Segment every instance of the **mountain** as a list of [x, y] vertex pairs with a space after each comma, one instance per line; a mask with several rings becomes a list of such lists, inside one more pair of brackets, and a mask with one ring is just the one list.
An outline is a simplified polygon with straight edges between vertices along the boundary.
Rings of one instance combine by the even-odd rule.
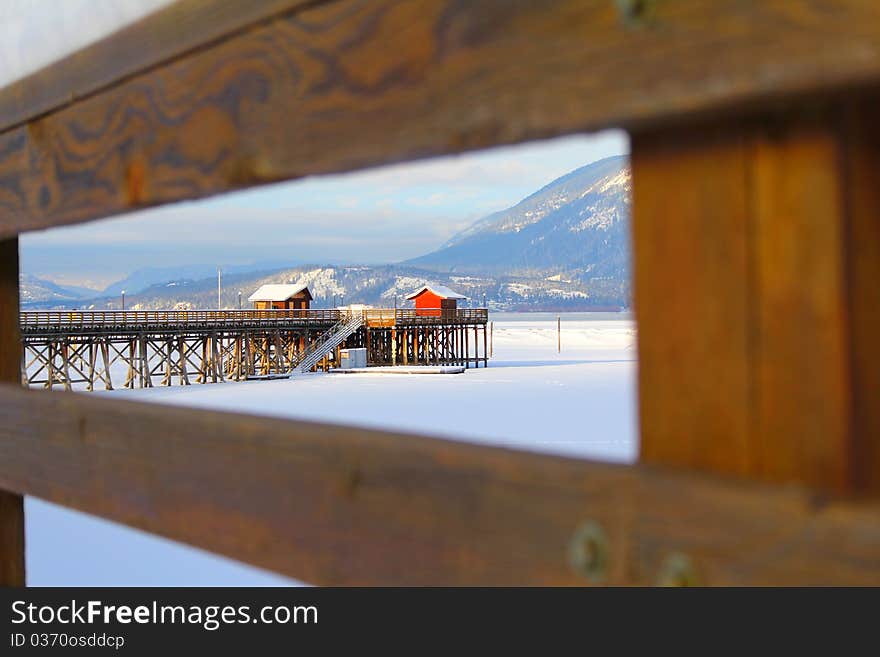
[[20, 274], [19, 281], [20, 296], [22, 305], [38, 302], [59, 303], [93, 297], [98, 291], [87, 288], [61, 285], [39, 277], [27, 274]]
[[490, 275], [505, 275], [553, 276], [584, 281], [612, 279], [628, 287], [629, 275], [629, 230], [631, 177], [626, 156], [617, 156], [594, 162], [557, 179], [508, 209], [487, 216], [456, 235], [436, 251], [409, 261], [405, 264], [435, 271]]

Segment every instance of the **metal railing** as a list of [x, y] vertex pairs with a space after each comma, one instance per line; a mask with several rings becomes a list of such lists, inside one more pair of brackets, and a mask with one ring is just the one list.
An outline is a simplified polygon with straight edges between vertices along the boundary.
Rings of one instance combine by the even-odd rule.
[[349, 314], [325, 333], [313, 344], [308, 347], [294, 362], [291, 369], [306, 372], [314, 366], [326, 355], [348, 337], [354, 333], [363, 325], [365, 318], [363, 313], [355, 312]]

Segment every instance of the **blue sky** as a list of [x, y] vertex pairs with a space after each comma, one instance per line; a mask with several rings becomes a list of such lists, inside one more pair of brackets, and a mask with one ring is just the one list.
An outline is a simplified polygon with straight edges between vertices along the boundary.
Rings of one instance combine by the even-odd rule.
[[325, 177], [283, 183], [200, 201], [172, 205], [79, 226], [29, 234], [22, 237], [22, 271], [69, 283], [105, 285], [140, 267], [173, 266], [189, 263], [243, 264], [261, 261], [328, 264], [396, 262], [434, 250], [449, 237], [485, 215], [510, 206], [565, 173], [599, 159], [628, 152], [628, 141], [622, 132], [607, 132], [589, 136], [576, 136]]

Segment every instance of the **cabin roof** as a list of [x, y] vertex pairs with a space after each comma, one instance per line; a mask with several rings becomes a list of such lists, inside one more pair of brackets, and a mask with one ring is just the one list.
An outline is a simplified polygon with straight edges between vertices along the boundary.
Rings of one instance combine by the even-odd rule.
[[428, 291], [441, 298], [446, 299], [466, 299], [467, 297], [456, 292], [447, 287], [440, 285], [425, 285], [414, 292], [405, 298], [411, 300]]
[[262, 301], [286, 301], [304, 291], [310, 300], [312, 298], [307, 285], [299, 283], [297, 284], [264, 284], [247, 299], [251, 302]]

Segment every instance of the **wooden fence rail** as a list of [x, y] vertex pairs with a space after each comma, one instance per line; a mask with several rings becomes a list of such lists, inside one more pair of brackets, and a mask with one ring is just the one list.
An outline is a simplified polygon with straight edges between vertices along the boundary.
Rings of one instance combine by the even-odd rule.
[[[798, 487], [781, 488], [681, 474], [666, 469], [610, 465], [388, 432], [88, 397], [84, 394], [29, 391], [8, 387], [0, 389], [0, 489], [38, 497], [156, 533], [317, 584], [527, 584], [657, 583], [670, 556], [687, 554], [704, 583], [880, 584], [880, 506], [816, 496]], [[606, 537], [609, 563], [595, 572], [577, 556], [579, 531], [597, 525]]]

